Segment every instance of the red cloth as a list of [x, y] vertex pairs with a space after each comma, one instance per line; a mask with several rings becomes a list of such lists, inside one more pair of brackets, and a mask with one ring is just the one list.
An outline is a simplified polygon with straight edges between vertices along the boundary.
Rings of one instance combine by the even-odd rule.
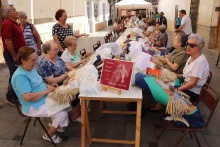
[[2, 33], [2, 39], [4, 50], [7, 50], [6, 43], [5, 45], [5, 40], [9, 39], [11, 40], [16, 53], [17, 53], [20, 47], [25, 46], [26, 46], [26, 43], [24, 38], [23, 33], [21, 29], [17, 23], [18, 22], [15, 22], [11, 20], [6, 18], [2, 24], [1, 35]]

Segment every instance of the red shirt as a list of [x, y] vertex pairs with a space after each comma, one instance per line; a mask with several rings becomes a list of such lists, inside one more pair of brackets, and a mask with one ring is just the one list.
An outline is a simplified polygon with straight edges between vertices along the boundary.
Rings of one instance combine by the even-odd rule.
[[6, 43], [5, 45], [5, 40], [11, 40], [15, 51], [17, 53], [20, 47], [25, 46], [26, 46], [26, 43], [24, 38], [23, 33], [21, 29], [17, 23], [18, 22], [15, 22], [11, 20], [6, 18], [2, 24], [1, 32], [2, 36], [2, 39], [4, 50], [7, 50]]

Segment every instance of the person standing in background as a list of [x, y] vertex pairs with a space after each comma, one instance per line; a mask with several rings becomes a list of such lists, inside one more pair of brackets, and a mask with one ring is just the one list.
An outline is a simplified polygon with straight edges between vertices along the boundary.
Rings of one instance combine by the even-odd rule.
[[25, 40], [27, 46], [32, 47], [34, 48], [37, 56], [36, 63], [35, 67], [38, 68], [39, 62], [38, 56], [42, 55], [41, 54], [41, 38], [38, 32], [34, 26], [33, 24], [27, 22], [27, 14], [25, 12], [21, 11], [18, 12], [19, 19], [19, 23], [20, 21], [19, 25], [23, 33]]
[[191, 21], [190, 17], [186, 15], [186, 11], [184, 10], [180, 10], [179, 12], [179, 16], [181, 19], [181, 25], [178, 29], [178, 30], [182, 30], [183, 31], [188, 35], [192, 34], [192, 28]]
[[[1, 32], [2, 36], [3, 48], [4, 48], [3, 55], [9, 70], [10, 74], [9, 81], [9, 85], [11, 82], [11, 78], [14, 72], [17, 68], [16, 63], [16, 56], [18, 52], [19, 48], [26, 45], [22, 30], [20, 28], [17, 22], [16, 21], [18, 18], [18, 13], [13, 5], [6, 5], [1, 8], [2, 15], [4, 19], [4, 21], [2, 24]], [[6, 94], [6, 96], [5, 103], [9, 104], [12, 106], [16, 106], [14, 101], [12, 101], [12, 97], [9, 91], [9, 89]]]
[[58, 56], [62, 56], [61, 55], [64, 51], [66, 48], [65, 43], [64, 45], [64, 40], [66, 37], [67, 36], [73, 36], [77, 38], [80, 37], [84, 36], [88, 36], [90, 35], [85, 33], [81, 34], [73, 34], [73, 32], [70, 25], [66, 23], [67, 18], [67, 14], [65, 10], [64, 9], [60, 9], [56, 11], [55, 17], [58, 22], [58, 23], [55, 24], [52, 29], [52, 34], [53, 38], [56, 42], [58, 46], [59, 50]]
[[176, 17], [175, 22], [175, 29], [178, 29], [179, 28], [181, 24], [181, 20], [180, 17]]

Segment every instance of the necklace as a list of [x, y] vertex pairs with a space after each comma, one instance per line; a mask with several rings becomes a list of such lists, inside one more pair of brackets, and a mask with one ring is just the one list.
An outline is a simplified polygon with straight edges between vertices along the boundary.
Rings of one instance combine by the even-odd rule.
[[190, 64], [191, 63], [198, 58], [201, 54], [201, 52], [197, 57], [193, 59], [191, 58], [189, 62], [187, 63]]

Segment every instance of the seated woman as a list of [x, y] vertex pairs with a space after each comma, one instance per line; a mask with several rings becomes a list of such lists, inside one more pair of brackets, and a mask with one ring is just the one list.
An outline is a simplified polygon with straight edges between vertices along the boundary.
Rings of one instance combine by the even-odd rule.
[[177, 74], [181, 74], [183, 73], [183, 69], [187, 60], [189, 56], [186, 53], [185, 47], [188, 37], [183, 31], [182, 33], [178, 33], [172, 40], [173, 44], [173, 46], [175, 49], [173, 52], [165, 56], [165, 58], [159, 58], [159, 60], [163, 63], [165, 68], [168, 69], [173, 72]]
[[[64, 61], [60, 58], [57, 56], [58, 52], [59, 51], [58, 46], [55, 41], [51, 40], [46, 42], [42, 45], [43, 52], [44, 50], [45, 55], [40, 62], [39, 70], [38, 68], [39, 73], [48, 84], [55, 84], [62, 85], [64, 80], [67, 78], [67, 73], [68, 71]], [[73, 107], [73, 111], [72, 118], [71, 116], [72, 121], [81, 122], [80, 111], [80, 106], [78, 96], [76, 96], [76, 99], [71, 102], [71, 103]], [[68, 68], [69, 70], [71, 69], [69, 68]]]
[[148, 38], [151, 34], [152, 33], [154, 32], [155, 28], [156, 27], [152, 26], [152, 22], [151, 21], [147, 21], [146, 26], [147, 29], [145, 33], [145, 34]]
[[154, 33], [153, 31], [148, 38], [150, 41], [151, 42], [154, 44], [155, 44], [157, 40], [157, 36], [160, 34], [159, 27], [159, 22], [156, 22]]
[[160, 48], [158, 48], [159, 51], [161, 47], [166, 47], [168, 40], [168, 36], [166, 32], [166, 26], [164, 25], [160, 25], [159, 28], [160, 33], [157, 37], [156, 46]]
[[[59, 127], [64, 127], [68, 126], [68, 115], [67, 111], [63, 110], [59, 112], [49, 116], [47, 112], [46, 107], [45, 101], [48, 93], [52, 92], [57, 86], [57, 84], [52, 84], [51, 86], [44, 83], [43, 80], [34, 67], [35, 65], [36, 60], [37, 56], [34, 48], [25, 46], [20, 48], [18, 53], [17, 56], [17, 63], [20, 65], [13, 75], [12, 78], [12, 85], [15, 92], [21, 104], [22, 110], [23, 113], [28, 116], [39, 117], [51, 117], [52, 119], [52, 124], [49, 128], [48, 133], [52, 138], [55, 143], [59, 143], [63, 140], [61, 138], [55, 135], [55, 133]], [[43, 139], [50, 141], [50, 140], [46, 134], [43, 134]]]
[[123, 26], [121, 24], [121, 20], [116, 20], [114, 24], [113, 25], [113, 29], [116, 33], [117, 32], [118, 35], [122, 30], [123, 32]]
[[61, 58], [65, 63], [66, 63], [67, 67], [72, 68], [76, 68], [80, 65], [86, 63], [86, 59], [84, 59], [93, 53], [89, 52], [87, 53], [83, 56], [81, 56], [79, 52], [76, 50], [77, 46], [76, 38], [72, 36], [67, 36], [64, 41], [64, 42], [67, 47], [67, 49], [62, 53]]
[[[206, 82], [208, 78], [209, 74], [209, 64], [206, 58], [202, 53], [201, 51], [204, 47], [205, 43], [204, 38], [198, 34], [192, 34], [188, 37], [188, 41], [186, 44], [186, 53], [191, 56], [189, 57], [183, 70], [183, 74], [178, 74], [176, 75], [180, 78], [183, 77], [184, 79], [184, 85], [181, 86], [177, 89], [185, 93], [190, 96], [190, 101], [193, 102], [193, 103], [198, 101], [198, 97], [200, 93], [202, 87]], [[162, 105], [159, 103], [157, 103], [155, 107], [151, 109], [153, 111], [158, 110], [162, 108]]]

